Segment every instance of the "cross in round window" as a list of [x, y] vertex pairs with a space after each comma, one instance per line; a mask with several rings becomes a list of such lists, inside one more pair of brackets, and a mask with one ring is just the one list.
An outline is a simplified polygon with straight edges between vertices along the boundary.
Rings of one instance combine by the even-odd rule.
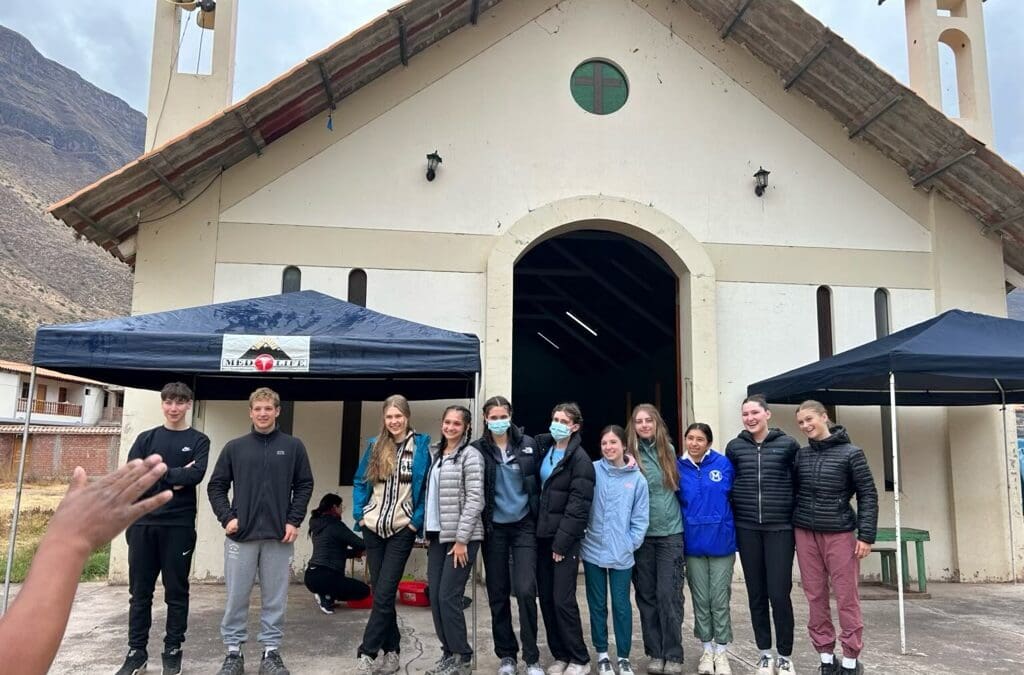
[[622, 108], [628, 97], [628, 84], [624, 75], [618, 67], [604, 60], [593, 59], [580, 64], [574, 71], [571, 78], [570, 87], [573, 98], [580, 107], [589, 112], [600, 115], [613, 113]]

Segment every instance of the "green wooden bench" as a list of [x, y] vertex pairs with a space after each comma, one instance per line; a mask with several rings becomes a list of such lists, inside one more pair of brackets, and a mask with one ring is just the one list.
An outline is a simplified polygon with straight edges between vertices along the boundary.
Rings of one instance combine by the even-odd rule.
[[[909, 572], [909, 562], [907, 552], [907, 542], [915, 542], [915, 556], [917, 567], [918, 589], [921, 593], [927, 593], [927, 581], [924, 548], [924, 542], [930, 541], [929, 531], [921, 529], [904, 527], [901, 530], [901, 538], [900, 545], [902, 557], [902, 573], [905, 588], [910, 583]], [[880, 553], [882, 560], [882, 583], [888, 585], [896, 585], [896, 556], [895, 548], [883, 547], [876, 545], [883, 542], [896, 542], [895, 528], [878, 528], [876, 536], [876, 542], [871, 551]]]

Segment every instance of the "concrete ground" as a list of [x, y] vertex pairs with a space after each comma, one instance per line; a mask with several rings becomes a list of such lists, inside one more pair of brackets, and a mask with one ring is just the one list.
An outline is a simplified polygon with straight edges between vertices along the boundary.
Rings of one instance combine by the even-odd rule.
[[[931, 598], [907, 601], [908, 655], [900, 657], [896, 599], [864, 601], [865, 649], [862, 658], [869, 673], [954, 673], [981, 669], [990, 673], [1024, 673], [1024, 585], [977, 585], [932, 583], [929, 587]], [[80, 587], [62, 647], [54, 663], [52, 673], [115, 673], [125, 653], [127, 589], [93, 582]], [[356, 651], [369, 610], [340, 609], [330, 616], [321, 614], [302, 585], [292, 586], [283, 655], [293, 674], [353, 672]], [[225, 589], [218, 585], [194, 585], [183, 672], [215, 674], [222, 657], [219, 629]], [[399, 614], [403, 638], [402, 664], [406, 674], [422, 673], [439, 655], [428, 608], [400, 607]], [[733, 673], [753, 673], [757, 651], [753, 643], [744, 587], [737, 583], [732, 596], [735, 640], [731, 649]], [[797, 616], [795, 663], [802, 674], [816, 673], [817, 659], [805, 633], [806, 603], [798, 586], [793, 595]], [[485, 593], [482, 587], [478, 590], [479, 606], [478, 673], [494, 673], [498, 664], [493, 652]], [[687, 673], [695, 673], [700, 650], [692, 635], [692, 619], [688, 597], [684, 630]], [[162, 602], [154, 612], [150, 672], [158, 672], [164, 614]], [[639, 674], [645, 665], [638, 623], [634, 627], [633, 660]], [[245, 648], [248, 672], [258, 672], [259, 647], [253, 638]], [[258, 631], [258, 590], [250, 617], [251, 636]], [[579, 600], [584, 616], [584, 630], [589, 642], [589, 628], [581, 580]], [[550, 659], [542, 644], [542, 662]], [[0, 671], [15, 673], [16, 669], [0, 666]]]

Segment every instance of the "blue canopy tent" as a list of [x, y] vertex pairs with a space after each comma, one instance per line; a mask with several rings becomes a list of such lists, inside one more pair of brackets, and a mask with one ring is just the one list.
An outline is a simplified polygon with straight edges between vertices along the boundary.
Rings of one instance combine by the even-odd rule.
[[[893, 459], [896, 538], [900, 538], [898, 439], [896, 405], [932, 406], [1001, 405], [1003, 413], [1004, 445], [1009, 447], [1006, 435], [1006, 403], [1024, 403], [1024, 322], [957, 310], [950, 310], [930, 319], [877, 340], [748, 386], [748, 394], [761, 393], [769, 402], [796, 404], [808, 399], [839, 405], [878, 405], [892, 407], [891, 428]], [[1015, 549], [1012, 516], [1013, 505], [1009, 465], [1007, 461], [1006, 473], [1012, 577], [1016, 580]], [[897, 574], [899, 604], [901, 651], [906, 654], [902, 574]], [[902, 569], [902, 547], [896, 546], [897, 569]]]
[[[45, 367], [107, 383], [156, 391], [169, 381], [190, 382], [199, 400], [242, 400], [257, 386], [271, 386], [287, 401], [381, 400], [396, 392], [415, 400], [458, 398], [474, 399], [475, 411], [480, 369], [479, 339], [474, 335], [452, 332], [379, 313], [314, 291], [309, 290], [177, 310], [74, 324], [43, 326], [37, 330], [29, 391], [34, 391], [36, 367]], [[4, 607], [6, 611], [24, 468], [25, 450], [32, 408], [27, 407], [5, 578]]]

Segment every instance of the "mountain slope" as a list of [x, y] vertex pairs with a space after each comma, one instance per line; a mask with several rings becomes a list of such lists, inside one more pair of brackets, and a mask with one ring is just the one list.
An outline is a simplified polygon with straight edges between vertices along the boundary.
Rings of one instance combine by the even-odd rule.
[[78, 321], [126, 313], [130, 306], [131, 270], [94, 244], [78, 240], [73, 231], [44, 212], [47, 206], [140, 155], [144, 143], [145, 117], [121, 100], [91, 85], [76, 73], [40, 55], [25, 37], [0, 25], [0, 358], [22, 361], [31, 359], [32, 337], [37, 324]]

